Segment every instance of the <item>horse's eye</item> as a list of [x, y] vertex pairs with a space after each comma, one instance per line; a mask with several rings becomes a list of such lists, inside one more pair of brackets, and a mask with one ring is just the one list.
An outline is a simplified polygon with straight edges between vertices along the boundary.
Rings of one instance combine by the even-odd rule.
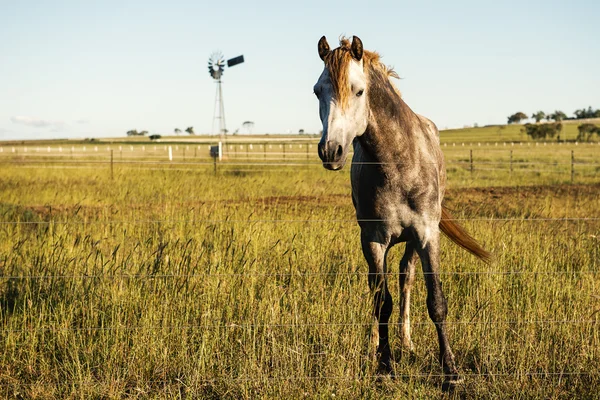
[[358, 97], [362, 96], [362, 95], [364, 92], [364, 90], [361, 90], [357, 92], [356, 95]]

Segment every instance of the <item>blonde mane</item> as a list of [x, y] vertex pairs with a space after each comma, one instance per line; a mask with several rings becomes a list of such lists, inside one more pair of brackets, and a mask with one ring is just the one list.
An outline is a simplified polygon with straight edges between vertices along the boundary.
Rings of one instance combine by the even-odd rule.
[[[326, 68], [328, 69], [332, 85], [338, 102], [343, 109], [347, 104], [351, 89], [348, 80], [348, 67], [352, 59], [351, 50], [351, 44], [348, 38], [342, 37], [340, 40], [340, 46], [327, 54], [324, 59]], [[389, 77], [399, 78], [398, 74], [390, 67], [386, 66], [380, 62], [380, 55], [376, 52], [364, 50], [362, 59], [365, 72], [377, 71]], [[401, 94], [396, 87], [392, 85], [399, 95]]]

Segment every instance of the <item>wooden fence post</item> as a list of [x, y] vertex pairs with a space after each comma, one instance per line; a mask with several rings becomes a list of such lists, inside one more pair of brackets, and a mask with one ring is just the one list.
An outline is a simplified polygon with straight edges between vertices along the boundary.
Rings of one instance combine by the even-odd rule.
[[473, 151], [471, 148], [470, 153], [470, 172], [472, 176], [473, 173]]
[[574, 182], [574, 150], [572, 150], [571, 153], [571, 184], [575, 183]]
[[113, 151], [111, 148], [110, 155], [110, 166], [111, 176], [111, 180], [114, 180], [113, 160]]

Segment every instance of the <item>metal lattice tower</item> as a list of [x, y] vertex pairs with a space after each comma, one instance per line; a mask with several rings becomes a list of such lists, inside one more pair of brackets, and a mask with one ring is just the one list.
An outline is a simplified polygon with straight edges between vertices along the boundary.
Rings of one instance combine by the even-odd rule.
[[[223, 137], [226, 132], [226, 125], [224, 109], [224, 105], [222, 93], [222, 83], [221, 79], [216, 80], [217, 85], [215, 97], [215, 106], [213, 118], [212, 131], [215, 135], [217, 133]], [[218, 131], [219, 132], [215, 131], [215, 127], [218, 127]]]

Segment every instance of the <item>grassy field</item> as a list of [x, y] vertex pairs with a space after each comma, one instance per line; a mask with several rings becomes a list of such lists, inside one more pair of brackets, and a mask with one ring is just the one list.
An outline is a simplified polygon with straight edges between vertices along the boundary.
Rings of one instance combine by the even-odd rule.
[[[437, 342], [434, 328], [427, 315], [423, 277], [419, 275], [413, 293], [413, 356], [395, 354], [397, 380], [376, 380], [371, 336], [370, 297], [351, 200], [348, 168], [336, 174], [319, 167], [314, 148], [292, 148], [283, 160], [280, 148], [238, 148], [239, 154], [219, 164], [216, 175], [204, 149], [192, 157], [192, 148], [173, 144], [174, 162], [165, 161], [165, 149], [113, 148], [115, 162], [111, 176], [105, 144], [96, 152], [69, 149], [71, 143], [54, 143], [64, 150], [36, 153], [33, 143], [27, 153], [6, 145], [0, 159], [0, 392], [4, 398], [440, 398], [441, 370], [436, 360]], [[600, 374], [600, 195], [600, 147], [596, 144], [483, 144], [478, 134], [457, 132], [467, 143], [443, 146], [448, 161], [449, 187], [446, 203], [463, 223], [496, 257], [488, 267], [443, 239], [442, 278], [449, 305], [449, 335], [460, 368], [467, 380], [455, 396], [465, 398], [599, 398]], [[390, 283], [398, 305], [397, 275], [402, 245], [390, 252]], [[392, 325], [392, 343], [398, 351], [397, 326]], [[574, 185], [571, 181], [571, 150], [575, 155]], [[473, 172], [470, 167], [470, 149], [473, 153]]]

